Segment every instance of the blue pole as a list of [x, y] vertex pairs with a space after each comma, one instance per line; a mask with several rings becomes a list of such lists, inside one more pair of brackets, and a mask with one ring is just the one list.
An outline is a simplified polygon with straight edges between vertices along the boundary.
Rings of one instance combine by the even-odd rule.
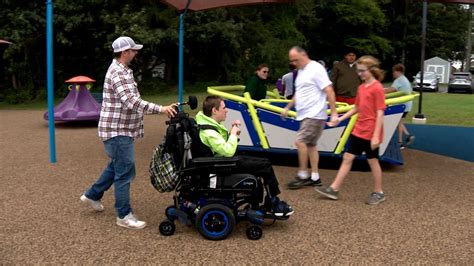
[[55, 133], [54, 116], [54, 94], [53, 71], [53, 4], [52, 0], [47, 0], [46, 18], [47, 42], [46, 44], [47, 48], [47, 84], [48, 106], [48, 119], [49, 133], [50, 155], [50, 163], [56, 163]]
[[[184, 77], [183, 68], [183, 59], [184, 53], [183, 55], [184, 45], [184, 18], [185, 12], [181, 13], [179, 19], [180, 23], [179, 28], [179, 64], [178, 75], [179, 73], [178, 80], [178, 102], [183, 102], [183, 81]], [[179, 106], [179, 110], [182, 110], [182, 106]]]

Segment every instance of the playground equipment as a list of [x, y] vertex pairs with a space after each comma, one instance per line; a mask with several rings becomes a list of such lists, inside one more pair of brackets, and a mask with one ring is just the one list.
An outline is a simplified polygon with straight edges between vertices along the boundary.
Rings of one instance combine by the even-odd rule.
[[[295, 120], [296, 114], [294, 110], [288, 112], [288, 118], [283, 119], [280, 115], [289, 100], [283, 99], [276, 90], [267, 92], [268, 99], [258, 101], [251, 99], [249, 94], [245, 93], [241, 96], [245, 86], [230, 86], [208, 87], [208, 93], [224, 98], [228, 112], [225, 126], [229, 128], [231, 122], [238, 119], [242, 121], [239, 147], [239, 151], [249, 151], [283, 153], [297, 153], [294, 142], [299, 125], [299, 121]], [[393, 137], [405, 109], [404, 103], [410, 101], [417, 97], [417, 93], [406, 95], [401, 92], [386, 94], [386, 107], [384, 118], [384, 139], [380, 147], [380, 160], [393, 164], [402, 165], [403, 161], [399, 146]], [[321, 156], [341, 157], [357, 118], [355, 114], [351, 119], [341, 122], [338, 126], [333, 128], [326, 126], [318, 144], [318, 148]], [[337, 103], [337, 110], [339, 114], [349, 111], [353, 106], [343, 103]], [[363, 159], [364, 155], [358, 158]]]
[[[67, 83], [72, 83], [68, 87], [69, 91], [70, 91], [64, 100], [54, 108], [54, 121], [98, 121], [99, 119], [101, 106], [99, 104], [94, 98], [89, 91], [91, 84], [96, 81], [85, 76], [77, 76], [65, 81]], [[49, 115], [46, 111], [43, 118], [48, 121]]]

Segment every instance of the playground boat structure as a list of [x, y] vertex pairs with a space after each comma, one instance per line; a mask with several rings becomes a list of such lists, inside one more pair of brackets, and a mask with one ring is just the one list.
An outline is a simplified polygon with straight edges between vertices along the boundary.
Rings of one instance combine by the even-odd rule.
[[[267, 91], [267, 98], [259, 101], [253, 100], [248, 93], [243, 93], [245, 86], [239, 85], [232, 85], [228, 86], [222, 86], [208, 87], [207, 92], [212, 95], [217, 95], [224, 99], [228, 112], [225, 124], [228, 129], [234, 119], [242, 121], [238, 151], [296, 154], [297, 150], [294, 143], [300, 122], [295, 119], [297, 113], [293, 110], [288, 111], [288, 117], [284, 119], [280, 115], [289, 101], [280, 96], [277, 90]], [[407, 95], [402, 92], [386, 93], [386, 103], [387, 107], [384, 114], [384, 138], [379, 149], [380, 160], [395, 165], [403, 165], [403, 160], [396, 137], [397, 127], [405, 109], [405, 103], [413, 100], [419, 94], [415, 93]], [[346, 147], [350, 135], [357, 119], [357, 114], [333, 127], [325, 126], [323, 133], [318, 142], [318, 148], [320, 156], [335, 157], [341, 157]], [[337, 103], [337, 111], [340, 116], [354, 107], [345, 103]], [[366, 159], [364, 154], [357, 159]]]

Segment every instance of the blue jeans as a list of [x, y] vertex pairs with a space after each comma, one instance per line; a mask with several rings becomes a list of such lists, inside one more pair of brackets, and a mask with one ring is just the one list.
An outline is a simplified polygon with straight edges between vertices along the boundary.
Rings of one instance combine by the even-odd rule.
[[114, 185], [115, 201], [115, 206], [118, 218], [123, 218], [132, 211], [130, 204], [130, 184], [135, 175], [134, 146], [134, 140], [130, 137], [122, 136], [118, 136], [107, 140], [104, 143], [106, 153], [111, 159], [103, 173], [99, 178], [85, 194], [86, 197], [92, 200], [99, 201], [103, 196], [104, 192]]

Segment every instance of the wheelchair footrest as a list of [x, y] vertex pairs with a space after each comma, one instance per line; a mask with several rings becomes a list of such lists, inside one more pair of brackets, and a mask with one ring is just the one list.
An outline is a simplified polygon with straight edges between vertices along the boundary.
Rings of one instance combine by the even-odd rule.
[[192, 224], [190, 220], [188, 219], [188, 215], [184, 212], [183, 211], [173, 207], [174, 208], [168, 208], [166, 211], [166, 215], [168, 218], [169, 219], [173, 221], [177, 219], [184, 224], [188, 225]]
[[272, 213], [265, 213], [264, 215], [264, 219], [281, 220], [288, 220], [290, 216], [276, 216]]
[[264, 221], [264, 213], [258, 210], [248, 209], [244, 209], [246, 210], [240, 211], [239, 210], [238, 217], [243, 220], [248, 220], [250, 223], [259, 225], [263, 223]]

